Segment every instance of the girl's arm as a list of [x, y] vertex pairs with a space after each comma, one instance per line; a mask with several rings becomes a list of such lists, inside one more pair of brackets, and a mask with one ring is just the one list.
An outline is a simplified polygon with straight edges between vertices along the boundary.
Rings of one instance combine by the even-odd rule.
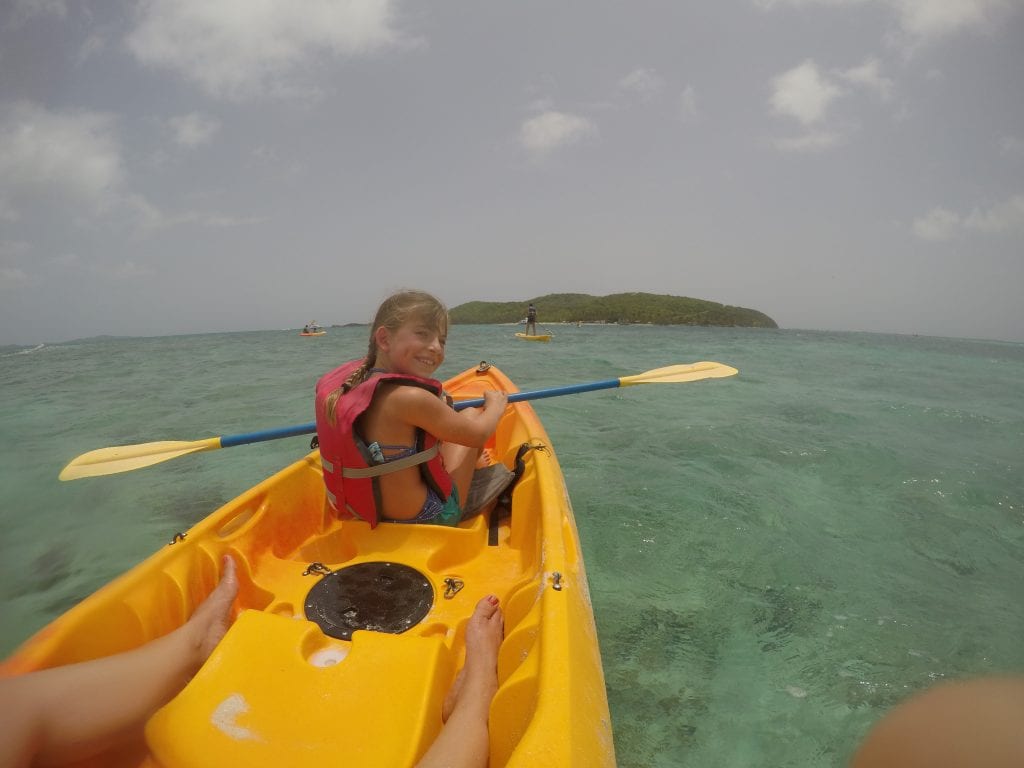
[[388, 400], [388, 407], [396, 417], [433, 435], [440, 440], [478, 448], [483, 447], [487, 440], [494, 432], [507, 404], [507, 396], [504, 392], [490, 391], [484, 393], [484, 405], [480, 408], [457, 412], [434, 395], [419, 387], [397, 387]]

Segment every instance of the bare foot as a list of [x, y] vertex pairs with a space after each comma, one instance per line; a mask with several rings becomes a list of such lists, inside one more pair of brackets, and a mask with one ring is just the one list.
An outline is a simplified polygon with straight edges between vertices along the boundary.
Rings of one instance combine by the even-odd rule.
[[206, 660], [227, 631], [229, 624], [231, 606], [237, 595], [239, 587], [234, 560], [226, 554], [222, 559], [223, 569], [221, 580], [208, 597], [199, 605], [186, 625], [194, 637], [199, 656], [200, 662]]
[[482, 716], [486, 722], [490, 702], [497, 689], [497, 666], [498, 650], [503, 638], [503, 617], [497, 596], [489, 595], [479, 601], [467, 624], [465, 635], [465, 663], [449, 690], [442, 708], [442, 718], [445, 723], [458, 706], [475, 706], [481, 709]]

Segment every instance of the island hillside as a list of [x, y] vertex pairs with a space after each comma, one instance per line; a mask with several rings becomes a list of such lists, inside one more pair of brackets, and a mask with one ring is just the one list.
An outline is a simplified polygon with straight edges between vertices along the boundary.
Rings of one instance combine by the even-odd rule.
[[729, 326], [777, 328], [777, 323], [762, 312], [694, 298], [644, 293], [623, 293], [604, 296], [571, 293], [567, 294], [551, 294], [517, 302], [468, 302], [450, 309], [452, 323], [477, 324], [517, 323], [525, 318], [528, 304], [532, 302], [537, 307], [539, 323], [573, 322], [674, 325]]

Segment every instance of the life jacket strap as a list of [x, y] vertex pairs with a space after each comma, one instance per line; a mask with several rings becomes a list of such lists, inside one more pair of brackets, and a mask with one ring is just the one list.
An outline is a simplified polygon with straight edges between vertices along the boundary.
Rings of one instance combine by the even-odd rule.
[[362, 468], [342, 467], [341, 474], [343, 478], [355, 479], [375, 477], [410, 468], [429, 461], [437, 455], [441, 444], [439, 440], [430, 448], [407, 457], [383, 464]]

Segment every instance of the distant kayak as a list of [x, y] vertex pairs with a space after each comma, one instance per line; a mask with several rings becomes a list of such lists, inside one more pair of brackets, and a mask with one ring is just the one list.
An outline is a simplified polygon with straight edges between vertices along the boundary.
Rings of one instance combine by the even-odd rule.
[[312, 332], [300, 331], [299, 334], [301, 336], [309, 337], [312, 336], [321, 336], [326, 334], [326, 330], [320, 330], [318, 331], [310, 331]]
[[549, 342], [551, 339], [551, 334], [531, 335], [519, 332], [514, 335], [523, 340], [530, 341]]

